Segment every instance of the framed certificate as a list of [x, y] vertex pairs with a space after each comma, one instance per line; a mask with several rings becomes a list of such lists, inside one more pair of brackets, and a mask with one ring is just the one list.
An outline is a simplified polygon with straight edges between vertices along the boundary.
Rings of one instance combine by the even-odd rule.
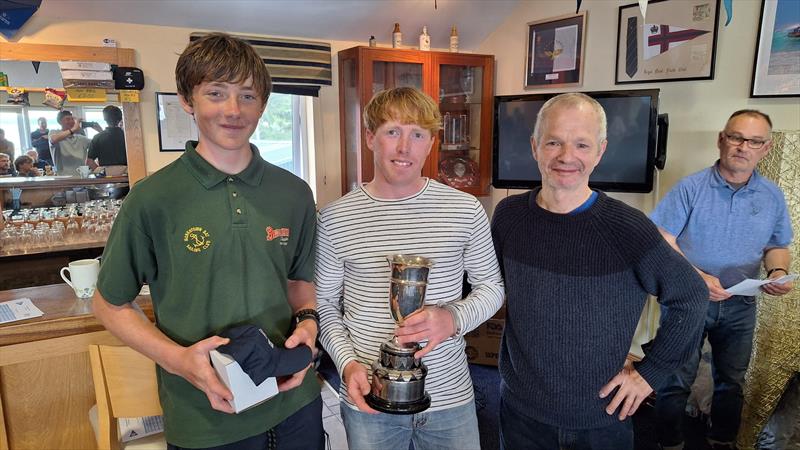
[[156, 92], [156, 108], [158, 124], [159, 147], [161, 152], [174, 151], [184, 151], [188, 140], [198, 140], [198, 130], [193, 117], [185, 111], [180, 103], [178, 93]]
[[578, 14], [562, 16], [528, 23], [526, 59], [525, 88], [542, 88], [567, 85], [580, 85], [582, 81], [582, 66], [585, 44], [586, 11]]

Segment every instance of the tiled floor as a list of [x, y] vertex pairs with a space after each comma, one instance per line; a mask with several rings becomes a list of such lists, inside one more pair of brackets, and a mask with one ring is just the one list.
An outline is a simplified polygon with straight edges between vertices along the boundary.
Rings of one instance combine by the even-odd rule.
[[324, 405], [322, 414], [323, 418], [323, 426], [328, 435], [331, 450], [348, 450], [345, 431], [341, 418], [339, 408], [339, 402], [338, 395], [327, 384], [322, 383], [321, 394]]

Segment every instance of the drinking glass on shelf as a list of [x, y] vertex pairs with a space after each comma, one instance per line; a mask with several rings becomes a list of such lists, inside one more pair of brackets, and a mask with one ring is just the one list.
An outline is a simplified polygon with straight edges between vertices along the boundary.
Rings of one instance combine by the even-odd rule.
[[29, 209], [31, 210], [27, 210], [27, 213], [26, 222], [34, 226], [34, 227], [40, 222], [41, 218], [40, 214], [38, 209]]
[[21, 253], [28, 253], [29, 249], [32, 244], [32, 236], [33, 228], [30, 224], [26, 223], [20, 228], [17, 243], [17, 250]]
[[77, 219], [77, 215], [73, 212], [68, 218], [65, 228], [65, 236], [71, 241], [77, 240], [77, 236], [80, 232], [80, 226]]
[[16, 248], [15, 243], [15, 239], [17, 232], [16, 227], [9, 225], [2, 230], [0, 230], [0, 252], [12, 252]]
[[46, 241], [47, 235], [45, 231], [40, 228], [32, 230], [29, 246], [30, 249], [35, 249], [44, 247], [46, 245]]
[[49, 246], [53, 247], [58, 246], [62, 244], [64, 240], [64, 231], [63, 226], [59, 227], [52, 227], [48, 233], [48, 237], [47, 241]]
[[54, 222], [56, 217], [56, 213], [53, 209], [47, 208], [42, 208], [41, 211], [41, 220], [45, 223], [51, 227]]
[[461, 87], [463, 92], [465, 96], [465, 102], [468, 103], [471, 101], [471, 95], [473, 94], [474, 84], [473, 70], [472, 67], [464, 67], [462, 73], [460, 80]]

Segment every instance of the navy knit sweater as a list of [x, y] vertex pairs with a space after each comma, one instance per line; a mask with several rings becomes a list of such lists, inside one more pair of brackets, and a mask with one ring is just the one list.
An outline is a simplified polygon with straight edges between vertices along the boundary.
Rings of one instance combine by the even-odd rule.
[[613, 395], [600, 399], [599, 390], [621, 370], [648, 293], [656, 296], [669, 310], [653, 344], [636, 368], [642, 377], [655, 389], [698, 348], [707, 305], [708, 291], [702, 279], [687, 261], [664, 241], [657, 229], [644, 214], [600, 192], [597, 201], [587, 210], [574, 215], [552, 213], [536, 205], [538, 190], [506, 198], [497, 207], [493, 218], [492, 232], [497, 255], [505, 278], [507, 297], [507, 321], [501, 347], [499, 365], [504, 384], [504, 400], [510, 407], [539, 422], [569, 429], [585, 429], [612, 425], [618, 418], [604, 412]]

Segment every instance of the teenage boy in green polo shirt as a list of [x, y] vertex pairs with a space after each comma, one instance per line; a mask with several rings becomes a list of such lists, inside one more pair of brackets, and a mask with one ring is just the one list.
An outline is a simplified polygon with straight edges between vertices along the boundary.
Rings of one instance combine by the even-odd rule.
[[[314, 346], [318, 328], [316, 319], [313, 279], [314, 263], [315, 208], [310, 188], [295, 176], [264, 161], [249, 140], [265, 108], [271, 87], [270, 75], [255, 51], [246, 42], [216, 32], [190, 44], [179, 58], [175, 73], [182, 107], [196, 119], [200, 142], [189, 142], [181, 158], [137, 184], [124, 203], [107, 244], [93, 304], [95, 315], [111, 333], [158, 364], [159, 395], [164, 412], [166, 439], [170, 448], [267, 449], [320, 449], [324, 446], [319, 389], [312, 372], [307, 369], [278, 381], [281, 394], [263, 404], [234, 416], [229, 402], [233, 394], [221, 383], [209, 361], [209, 351], [229, 342], [217, 334], [229, 327], [246, 323], [260, 326], [276, 345], [291, 348], [302, 345]], [[145, 282], [150, 286], [157, 326], [150, 323], [130, 305]]]

